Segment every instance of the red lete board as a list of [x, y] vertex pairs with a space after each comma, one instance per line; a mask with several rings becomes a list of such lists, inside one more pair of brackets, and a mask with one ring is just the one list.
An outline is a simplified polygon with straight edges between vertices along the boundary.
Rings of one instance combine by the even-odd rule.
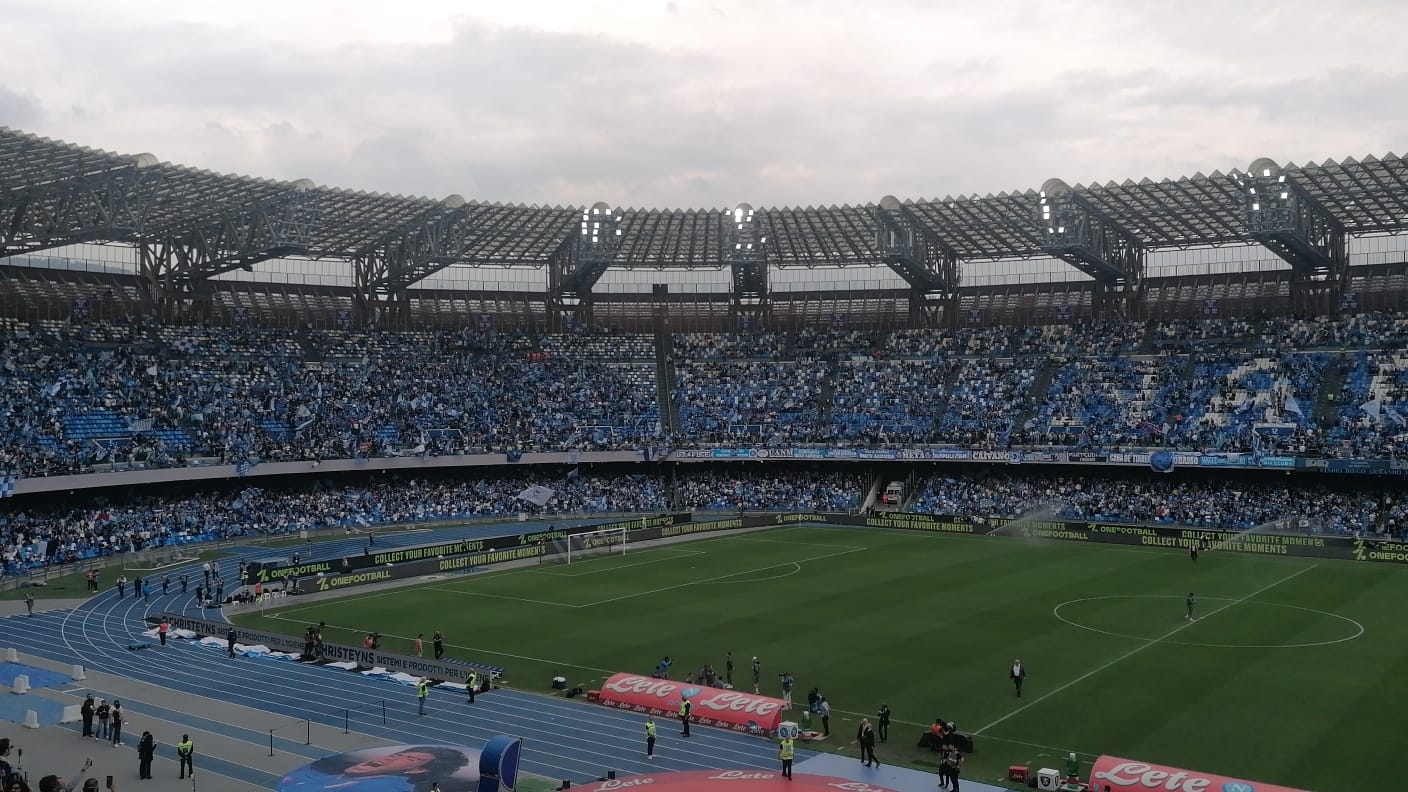
[[682, 698], [689, 699], [692, 707], [691, 724], [718, 727], [753, 733], [774, 734], [782, 718], [785, 702], [778, 699], [730, 690], [623, 673], [611, 676], [594, 696], [601, 704], [623, 710], [678, 718]]
[[1243, 780], [1111, 756], [1101, 756], [1091, 767], [1090, 790], [1117, 792], [1304, 792], [1292, 788]]
[[713, 770], [707, 771], [667, 772], [596, 782], [578, 787], [583, 792], [620, 792], [626, 790], [633, 792], [839, 792], [893, 792], [889, 789], [841, 778], [796, 773], [791, 780], [777, 772], [750, 770]]

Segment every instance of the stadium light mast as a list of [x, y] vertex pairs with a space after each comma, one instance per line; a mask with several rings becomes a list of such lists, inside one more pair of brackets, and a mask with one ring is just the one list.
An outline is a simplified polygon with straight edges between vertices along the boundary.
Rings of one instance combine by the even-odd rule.
[[740, 203], [732, 211], [725, 211], [724, 256], [732, 271], [731, 309], [736, 327], [740, 329], [760, 329], [765, 326], [770, 307], [770, 296], [768, 280], [768, 238], [761, 228], [756, 210], [748, 203]]
[[1232, 179], [1242, 194], [1248, 234], [1291, 265], [1292, 272], [1291, 296], [1294, 310], [1318, 313], [1338, 312], [1348, 279], [1348, 251], [1346, 230], [1342, 223], [1286, 174], [1285, 170], [1268, 158], [1259, 158], [1243, 173], [1233, 172]]
[[1140, 239], [1101, 212], [1063, 181], [1052, 178], [1043, 183], [1034, 217], [1043, 252], [1070, 264], [1095, 279], [1092, 307], [1096, 320], [1114, 315], [1133, 315], [1133, 304], [1140, 296], [1146, 261], [1146, 248]]
[[578, 227], [548, 259], [548, 303], [550, 319], [554, 330], [568, 329], [580, 323], [589, 325], [592, 320], [592, 290], [597, 281], [617, 259], [623, 235], [622, 217], [604, 202], [597, 202], [581, 214]]
[[876, 232], [876, 245], [884, 262], [910, 285], [910, 322], [919, 326], [930, 327], [944, 326], [956, 327], [958, 322], [958, 291], [961, 273], [961, 261], [958, 253], [907, 207], [892, 195], [886, 195], [875, 208]]

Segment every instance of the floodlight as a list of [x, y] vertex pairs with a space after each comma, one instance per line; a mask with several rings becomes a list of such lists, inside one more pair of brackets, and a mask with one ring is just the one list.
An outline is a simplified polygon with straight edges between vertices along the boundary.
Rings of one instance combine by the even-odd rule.
[[1057, 232], [1060, 233], [1064, 233], [1065, 231], [1065, 227], [1058, 227]]
[[1284, 191], [1280, 194], [1280, 199], [1283, 200], [1287, 200], [1288, 198], [1288, 192]]
[[1252, 206], [1252, 210], [1255, 211], [1259, 211], [1260, 207], [1260, 203], [1253, 203]]

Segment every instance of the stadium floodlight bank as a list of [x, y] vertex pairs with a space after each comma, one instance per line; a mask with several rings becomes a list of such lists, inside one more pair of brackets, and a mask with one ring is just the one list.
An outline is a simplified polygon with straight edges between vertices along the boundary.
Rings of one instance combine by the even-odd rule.
[[611, 528], [571, 535], [567, 537], [553, 540], [552, 547], [551, 560], [561, 563], [569, 564], [596, 557], [611, 555], [624, 555], [627, 549], [629, 528], [621, 526]]

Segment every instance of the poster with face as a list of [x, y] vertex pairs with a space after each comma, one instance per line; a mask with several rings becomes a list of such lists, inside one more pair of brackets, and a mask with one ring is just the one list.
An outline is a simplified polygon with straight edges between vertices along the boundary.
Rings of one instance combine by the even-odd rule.
[[438, 783], [441, 792], [472, 792], [478, 787], [480, 750], [456, 746], [433, 744], [386, 746], [361, 750], [323, 758], [288, 773], [279, 783], [278, 792], [314, 792], [318, 790], [337, 790], [341, 792], [429, 792], [432, 783]]

